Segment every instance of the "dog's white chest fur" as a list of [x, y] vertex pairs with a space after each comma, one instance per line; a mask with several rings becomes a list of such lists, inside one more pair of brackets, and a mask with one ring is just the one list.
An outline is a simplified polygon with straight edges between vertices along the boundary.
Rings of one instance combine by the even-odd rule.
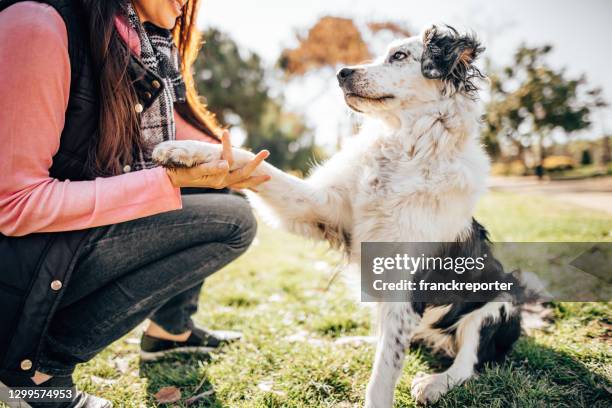
[[457, 156], [444, 161], [420, 157], [410, 143], [405, 142], [411, 138], [400, 132], [379, 135], [361, 134], [348, 149], [346, 161], [355, 165], [350, 171], [352, 175], [351, 197], [349, 203], [353, 217], [351, 253], [358, 254], [360, 243], [366, 241], [451, 241], [457, 238], [470, 224], [475, 203], [482, 190], [488, 166], [486, 157], [479, 146], [469, 146]]

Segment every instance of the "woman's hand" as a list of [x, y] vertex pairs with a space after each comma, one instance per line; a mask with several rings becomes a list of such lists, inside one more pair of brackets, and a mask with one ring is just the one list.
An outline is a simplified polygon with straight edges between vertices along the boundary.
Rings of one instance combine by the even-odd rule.
[[263, 175], [252, 176], [252, 174], [263, 161], [269, 156], [269, 152], [266, 150], [261, 151], [242, 167], [230, 171], [233, 163], [232, 149], [229, 131], [224, 131], [222, 138], [222, 151], [221, 159], [211, 162], [202, 164], [189, 168], [184, 168], [166, 169], [167, 173], [172, 183], [176, 187], [194, 187], [220, 189], [225, 188], [243, 189], [248, 188], [255, 191], [257, 186], [269, 180], [271, 176]]

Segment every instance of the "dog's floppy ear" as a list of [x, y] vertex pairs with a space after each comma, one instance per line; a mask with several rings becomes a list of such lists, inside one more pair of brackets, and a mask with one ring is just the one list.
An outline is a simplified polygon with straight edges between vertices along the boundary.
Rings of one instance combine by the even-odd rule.
[[431, 44], [432, 40], [438, 37], [438, 29], [434, 24], [433, 26], [424, 31], [422, 41], [424, 46], [421, 61], [421, 69], [422, 73], [426, 78], [433, 79], [440, 79], [442, 76], [440, 56], [441, 58], [439, 47], [436, 45]]
[[424, 76], [431, 79], [443, 79], [451, 76], [458, 67], [463, 68], [462, 71], [466, 71], [477, 58], [484, 49], [474, 34], [469, 33], [461, 34], [451, 26], [446, 26], [446, 29], [442, 30], [435, 25], [425, 31], [423, 35], [423, 41], [424, 47], [421, 62], [421, 69]]
[[434, 25], [423, 33], [423, 51], [421, 59], [421, 72], [425, 78], [442, 80], [454, 90], [469, 93], [478, 89], [473, 81], [476, 78], [483, 78], [482, 73], [473, 64], [478, 57], [485, 49], [473, 33], [460, 33], [450, 25], [442, 29]]
[[467, 69], [478, 57], [485, 49], [481, 44], [473, 33], [460, 35], [455, 38], [453, 47], [452, 48], [452, 57], [454, 61], [453, 65], [450, 70], [451, 72], [459, 65], [460, 65]]

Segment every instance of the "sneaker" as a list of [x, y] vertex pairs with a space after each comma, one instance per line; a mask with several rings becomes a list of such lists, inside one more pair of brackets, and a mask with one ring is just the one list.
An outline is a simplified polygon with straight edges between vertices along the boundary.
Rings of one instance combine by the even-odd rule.
[[71, 401], [53, 402], [41, 402], [21, 400], [10, 400], [5, 401], [0, 398], [0, 401], [5, 402], [9, 407], [30, 408], [112, 408], [112, 403], [105, 399], [93, 396], [84, 392], [77, 390], [71, 377], [53, 377], [41, 384], [37, 385], [28, 377], [13, 375], [0, 375], [0, 397], [7, 397], [9, 394], [8, 389], [21, 388], [33, 388], [40, 389], [53, 388], [70, 389], [73, 391]]
[[242, 333], [230, 331], [209, 331], [198, 328], [193, 328], [191, 334], [187, 340], [182, 342], [161, 339], [149, 336], [143, 333], [141, 340], [141, 350], [140, 355], [142, 361], [153, 361], [161, 358], [167, 355], [177, 353], [201, 353], [206, 354], [219, 349], [225, 345], [238, 340], [242, 338]]

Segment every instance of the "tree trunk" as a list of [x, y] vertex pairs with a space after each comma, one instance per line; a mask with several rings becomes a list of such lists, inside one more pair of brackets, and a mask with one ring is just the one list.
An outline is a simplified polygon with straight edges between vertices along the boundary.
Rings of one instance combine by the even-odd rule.
[[602, 161], [604, 165], [609, 163], [612, 161], [612, 157], [610, 145], [610, 140], [609, 142], [610, 137], [606, 134], [602, 139], [603, 148], [603, 152]]
[[544, 176], [544, 168], [543, 163], [545, 156], [544, 146], [543, 143], [544, 139], [544, 135], [539, 133], [538, 138], [538, 156], [536, 168], [535, 172], [539, 180], [542, 180]]

